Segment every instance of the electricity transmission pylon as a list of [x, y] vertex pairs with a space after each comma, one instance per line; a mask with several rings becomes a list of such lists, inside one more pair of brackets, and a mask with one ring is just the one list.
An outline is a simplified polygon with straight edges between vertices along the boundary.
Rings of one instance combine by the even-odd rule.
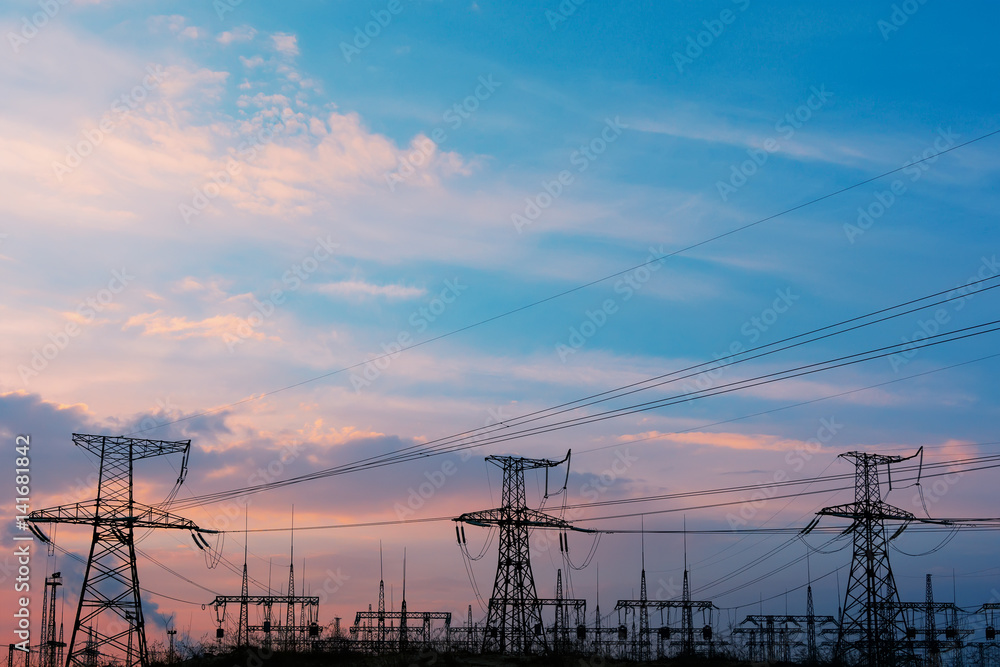
[[[170, 454], [182, 454], [182, 462], [175, 490], [185, 479], [191, 440], [172, 442], [97, 435], [73, 434], [73, 443], [100, 458], [97, 499], [32, 512], [27, 520], [33, 524], [58, 523], [93, 525], [93, 534], [67, 658], [67, 667], [82, 667], [94, 663], [95, 651], [125, 667], [147, 667], [148, 659], [137, 569], [134, 533], [136, 529], [168, 528], [190, 530], [196, 533], [213, 533], [217, 531], [201, 529], [191, 521], [171, 514], [161, 509], [135, 501], [133, 471], [135, 461]], [[45, 538], [36, 527], [36, 534]]]
[[[889, 541], [899, 535], [907, 523], [916, 520], [913, 514], [883, 502], [880, 490], [879, 466], [885, 466], [892, 487], [888, 466], [919, 456], [921, 450], [908, 457], [852, 452], [844, 453], [841, 457], [854, 460], [856, 468], [855, 502], [821, 509], [817, 514], [852, 519], [850, 530], [853, 535], [853, 550], [851, 570], [844, 603], [836, 647], [835, 659], [864, 667], [888, 667], [913, 661], [913, 652], [904, 641], [906, 630], [898, 593], [890, 565], [888, 550]], [[886, 520], [902, 521], [903, 525], [892, 537], [886, 538]], [[819, 521], [818, 516], [807, 530], [811, 529]]]
[[547, 469], [569, 461], [570, 452], [562, 461], [507, 456], [490, 456], [485, 459], [503, 469], [502, 507], [464, 514], [453, 520], [479, 526], [498, 526], [500, 535], [498, 563], [493, 593], [489, 601], [487, 619], [483, 642], [483, 652], [514, 654], [531, 654], [538, 645], [543, 649], [547, 648], [541, 614], [541, 608], [531, 567], [529, 549], [529, 528], [576, 530], [569, 522], [526, 507], [524, 470], [546, 469], [546, 495], [548, 495]]

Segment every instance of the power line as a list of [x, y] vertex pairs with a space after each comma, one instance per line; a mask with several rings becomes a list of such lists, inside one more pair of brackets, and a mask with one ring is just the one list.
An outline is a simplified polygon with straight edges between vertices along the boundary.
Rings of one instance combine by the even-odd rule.
[[[977, 465], [972, 468], [919, 475], [922, 479], [1000, 467], [1000, 454], [926, 464], [923, 469], [946, 466], [952, 468], [961, 465]], [[330, 524], [300, 527], [296, 526], [295, 530], [319, 530], [372, 527], [452, 521], [453, 515], [444, 516], [351, 523], [347, 524]], [[612, 516], [575, 519], [574, 522], [581, 522], [634, 517], [652, 514], [702, 509], [743, 504], [744, 499], [699, 506], [654, 510]], [[800, 533], [801, 527], [789, 528], [763, 528], [688, 530], [693, 534], [785, 533], [789, 532]], [[731, 487], [727, 489], [711, 489], [680, 494], [649, 497], [641, 500], [660, 500], [678, 497], [692, 497], [744, 490], [760, 489], [762, 485], [748, 485], [741, 487]], [[798, 493], [772, 496], [768, 500], [790, 498], [852, 489], [853, 485]], [[835, 475], [827, 477], [808, 478], [783, 484], [810, 484], [820, 481], [835, 481], [851, 475]], [[238, 533], [250, 532], [255, 533], [286, 532], [292, 529], [287, 527], [274, 527], [245, 530], [219, 531]], [[617, 504], [617, 501], [604, 501], [586, 504], [568, 505], [566, 509], [603, 506]], [[594, 529], [593, 532], [612, 534], [626, 534], [641, 532], [633, 529]], [[832, 532], [843, 530], [844, 526], [816, 527], [812, 532]], [[645, 529], [646, 534], [679, 534], [684, 531]], [[953, 521], [971, 522], [976, 521], [1000, 521], [1000, 518], [976, 519], [959, 518]], [[903, 482], [919, 479], [916, 477], [903, 477], [897, 480]], [[900, 467], [900, 471], [913, 471], [915, 466]], [[978, 465], [982, 463], [990, 463], [990, 465]]]
[[[800, 339], [902, 308], [943, 295], [955, 293], [958, 288], [952, 288], [869, 313], [788, 337], [771, 343], [748, 349], [657, 376], [560, 404], [553, 407], [535, 411], [494, 424], [485, 426], [451, 436], [422, 443], [422, 447], [477, 433], [497, 431], [606, 401], [696, 376], [695, 370], [711, 367], [713, 371], [842, 334], [936, 306], [997, 288], [999, 283], [967, 294], [957, 295], [867, 322], [805, 340]], [[994, 276], [967, 284], [971, 286], [1000, 279], [1000, 276]], [[800, 342], [777, 347], [795, 340]], [[667, 381], [656, 382], [665, 378], [673, 378]], [[680, 372], [689, 374], [679, 376]], [[744, 356], [758, 352], [752, 356]]]
[[[636, 517], [644, 515], [674, 513], [744, 504], [747, 500], [736, 500], [692, 506], [657, 510], [646, 510], [639, 512], [576, 519], [575, 523], [604, 520]], [[807, 491], [802, 491], [798, 493], [771, 496], [768, 500], [790, 498], [854, 489], [852, 485], [837, 488]], [[984, 465], [966, 469], [958, 472], [969, 472], [996, 468], [1000, 467], [1000, 460], [988, 465]], [[922, 475], [919, 478], [930, 478], [954, 474], [955, 470]], [[919, 479], [916, 477], [907, 477], [898, 481], [909, 481]], [[984, 519], [989, 522], [997, 519]], [[916, 521], [921, 522], [923, 519], [917, 518]], [[989, 460], [997, 460], [993, 458]]]
[[[778, 412], [846, 396], [921, 377], [999, 357], [1000, 353], [996, 353], [958, 363], [929, 370], [858, 388], [836, 393], [805, 401], [798, 402], [742, 416], [714, 422], [671, 433], [661, 434], [596, 447], [578, 451], [577, 456], [616, 447], [655, 440], [667, 435], [677, 435], [760, 416], [770, 415]], [[982, 443], [983, 445], [1000, 443]], [[926, 445], [924, 449], [932, 447]]]
[[[843, 473], [834, 475], [820, 476], [799, 479], [749, 484], [698, 491], [680, 492], [640, 497], [608, 500], [565, 505], [565, 509], [573, 509], [664, 500], [669, 500], [709, 495], [755, 491], [765, 488], [780, 488], [788, 486], [809, 485], [818, 482], [829, 481], [854, 480], [854, 474]], [[1000, 461], [1000, 454], [932, 462], [921, 466], [924, 470], [985, 462]], [[905, 472], [919, 471], [918, 464], [900, 467], [896, 469]], [[854, 487], [850, 486], [817, 491], [820, 493]], [[997, 442], [977, 443], [983, 445], [997, 444]], [[929, 478], [934, 475], [922, 475]]]
[[379, 360], [441, 340], [552, 301], [623, 275], [642, 267], [652, 265], [783, 216], [858, 188], [927, 161], [933, 161], [945, 154], [989, 138], [1000, 133], [998, 129], [950, 147], [932, 155], [909, 162], [902, 166], [863, 180], [754, 221], [715, 235], [703, 240], [627, 268], [473, 323], [415, 343], [399, 351], [377, 355], [366, 360], [275, 389], [252, 395], [237, 401], [132, 432], [126, 435], [133, 435], [213, 414], [343, 373]]
[[[498, 443], [619, 417], [742, 390], [892, 356], [903, 351], [912, 351], [999, 331], [1000, 327], [975, 332], [971, 330], [1000, 324], [1000, 319], [950, 332], [926, 337], [922, 343], [904, 342], [843, 356], [730, 383], [709, 389], [690, 392], [610, 410], [592, 415], [575, 418], [481, 440], [471, 445], [460, 445], [433, 452], [435, 454]], [[959, 332], [966, 335], [956, 336]]]
[[[196, 496], [179, 504], [184, 507], [255, 493], [265, 490], [302, 482], [460, 450], [469, 449], [610, 418], [753, 387], [893, 355], [904, 349], [914, 350], [996, 331], [992, 329], [959, 336], [957, 334], [987, 327], [1000, 322], [997, 320], [925, 338], [920, 344], [900, 343], [747, 379], [708, 389], [684, 394], [545, 425], [511, 432], [511, 422], [517, 422], [518, 417], [486, 428], [492, 429], [477, 440], [471, 440], [481, 428], [402, 448], [386, 454], [363, 458], [355, 462], [287, 479], [239, 489]], [[877, 314], [942, 294], [938, 293], [874, 312]], [[502, 425], [501, 435], [489, 435]], [[860, 318], [852, 318], [844, 322], [853, 322]]]

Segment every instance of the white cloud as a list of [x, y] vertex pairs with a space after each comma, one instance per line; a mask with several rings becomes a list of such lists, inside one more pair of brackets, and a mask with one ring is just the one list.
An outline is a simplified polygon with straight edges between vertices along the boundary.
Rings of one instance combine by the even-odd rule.
[[[630, 129], [645, 133], [665, 135], [695, 141], [728, 145], [740, 148], [762, 149], [766, 142], [773, 141], [777, 143], [779, 153], [785, 157], [805, 161], [825, 162], [833, 164], [855, 165], [870, 161], [870, 149], [861, 150], [859, 146], [872, 144], [874, 138], [846, 137], [841, 133], [834, 137], [821, 130], [814, 128], [809, 133], [797, 132], [788, 124], [777, 126], [775, 121], [754, 118], [748, 113], [742, 113], [739, 120], [731, 120], [728, 114], [700, 107], [675, 109], [659, 116], [634, 119], [628, 122]], [[793, 129], [793, 135], [788, 134], [789, 129]]]
[[253, 40], [257, 33], [255, 29], [248, 25], [244, 25], [235, 28], [231, 31], [225, 31], [216, 36], [216, 41], [227, 46], [234, 43], [248, 42]]
[[227, 337], [237, 339], [244, 338], [265, 339], [264, 334], [253, 330], [247, 326], [245, 319], [234, 314], [216, 315], [200, 320], [191, 320], [184, 316], [162, 316], [159, 311], [137, 314], [129, 318], [122, 328], [141, 327], [143, 335], [162, 335], [177, 339], [196, 337], [202, 337], [226, 339]]
[[390, 299], [410, 299], [420, 297], [426, 294], [426, 289], [395, 284], [385, 285], [377, 285], [363, 281], [353, 280], [319, 285], [316, 289], [321, 293], [334, 296], [355, 297], [381, 296]]
[[280, 53], [286, 56], [297, 56], [299, 52], [296, 35], [285, 33], [274, 33], [271, 36], [275, 49]]
[[261, 66], [264, 62], [263, 58], [260, 55], [256, 55], [249, 58], [240, 55], [240, 60], [246, 68], [251, 69]]
[[186, 23], [186, 18], [181, 15], [157, 15], [147, 18], [147, 24], [151, 30], [156, 32], [162, 29], [166, 29], [175, 34], [179, 33], [184, 27]]

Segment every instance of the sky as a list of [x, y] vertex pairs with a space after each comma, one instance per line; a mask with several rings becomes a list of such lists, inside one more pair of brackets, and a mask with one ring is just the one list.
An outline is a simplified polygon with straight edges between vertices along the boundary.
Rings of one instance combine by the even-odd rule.
[[[0, 8], [0, 281], [0, 435], [13, 466], [15, 436], [30, 435], [32, 509], [95, 497], [96, 462], [72, 443], [72, 432], [191, 441], [190, 471], [177, 499], [284, 479], [490, 425], [1000, 274], [997, 225], [1000, 125], [993, 5], [933, 2], [844, 2], [821, 6], [750, 0], [676, 2], [378, 0], [374, 2], [14, 0]], [[749, 389], [449, 454], [298, 484], [233, 501], [177, 510], [204, 528], [233, 531], [210, 538], [225, 560], [215, 563], [180, 530], [144, 536], [138, 565], [152, 644], [170, 622], [195, 642], [213, 632], [212, 598], [239, 592], [245, 526], [280, 530], [249, 534], [251, 593], [283, 589], [288, 575], [291, 516], [298, 527], [404, 520], [385, 526], [295, 532], [296, 588], [321, 595], [320, 623], [347, 618], [377, 600], [380, 544], [389, 599], [398, 609], [406, 549], [408, 609], [484, 613], [474, 589], [489, 597], [497, 556], [484, 528], [466, 527], [470, 551], [487, 553], [466, 577], [451, 521], [411, 523], [498, 506], [502, 479], [487, 455], [571, 458], [566, 494], [544, 499], [544, 476], [526, 474], [527, 503], [558, 513], [558, 505], [756, 484], [765, 498], [730, 493], [728, 506], [693, 510], [705, 497], [568, 510], [582, 528], [661, 530], [804, 526], [821, 507], [851, 502], [850, 490], [775, 499], [774, 481], [854, 472], [846, 451], [909, 455], [922, 446], [926, 464], [997, 452], [995, 332]], [[845, 585], [851, 545], [822, 536], [692, 534], [686, 548], [695, 596], [717, 603], [721, 628], [752, 612], [804, 611], [806, 577], [815, 579], [817, 613], [835, 614]], [[680, 391], [702, 389], [989, 322], [999, 302], [989, 291], [685, 381]], [[892, 563], [903, 599], [922, 600], [925, 573], [935, 574], [940, 598], [977, 608], [1000, 586], [996, 534], [961, 532], [935, 552], [947, 533], [910, 531], [893, 542]], [[994, 471], [980, 470], [893, 491], [886, 500], [921, 517], [989, 517], [995, 510]], [[637, 594], [643, 540], [634, 533], [602, 535], [589, 566], [572, 572], [572, 593], [595, 604], [599, 565], [602, 611]], [[650, 596], [675, 597], [685, 558], [681, 535], [649, 533], [643, 541]], [[63, 571], [69, 627], [83, 566], [35, 544], [31, 605], [38, 618], [44, 574]], [[180, 460], [136, 464], [136, 498], [155, 505], [169, 493]], [[560, 554], [538, 533], [533, 562], [539, 593], [552, 597]], [[86, 555], [87, 528], [61, 526], [59, 547]], [[570, 558], [579, 567], [595, 543], [591, 535], [573, 534]], [[10, 554], [1, 572], [3, 607], [15, 605]], [[670, 395], [676, 384], [636, 395], [634, 402]]]

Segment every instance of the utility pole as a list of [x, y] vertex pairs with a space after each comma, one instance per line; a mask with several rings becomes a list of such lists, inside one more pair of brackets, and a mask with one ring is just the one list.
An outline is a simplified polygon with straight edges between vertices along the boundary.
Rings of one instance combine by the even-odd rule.
[[40, 667], [57, 667], [57, 650], [60, 646], [60, 641], [56, 636], [56, 608], [57, 590], [62, 584], [61, 572], [55, 572], [52, 576], [45, 579], [45, 586], [43, 595], [42, 618], [42, 627], [40, 645]]
[[807, 640], [807, 660], [809, 664], [816, 664], [818, 657], [816, 635], [816, 617], [814, 613], [814, 607], [811, 583], [807, 587], [807, 611], [806, 618]]
[[566, 649], [565, 634], [565, 609], [563, 603], [563, 594], [562, 571], [560, 567], [557, 571], [556, 598], [554, 632], [554, 645], [558, 654]]
[[295, 638], [294, 634], [295, 622], [295, 608], [291, 600], [295, 599], [294, 560], [294, 505], [292, 508], [292, 516], [290, 546], [290, 560], [288, 586], [286, 593], [290, 602], [286, 606], [285, 641], [284, 650], [290, 651], [295, 649]]
[[[560, 461], [509, 456], [490, 456], [485, 459], [503, 470], [502, 507], [464, 514], [453, 520], [483, 527], [497, 525], [500, 533], [498, 563], [493, 593], [489, 601], [482, 652], [513, 654], [532, 654], [538, 646], [547, 650], [539, 600], [531, 567], [529, 549], [529, 528], [575, 530], [569, 522], [526, 507], [524, 476], [525, 470], [546, 469], [546, 497], [548, 493], [548, 469], [569, 462], [570, 452]], [[568, 482], [569, 465], [565, 481]]]
[[936, 610], [933, 596], [932, 575], [926, 573], [925, 596], [925, 607], [924, 611], [925, 621], [925, 626], [924, 630], [925, 634], [927, 663], [928, 667], [937, 667], [940, 663], [940, 647], [937, 639], [936, 620]]
[[[182, 454], [182, 462], [177, 486], [184, 482], [190, 450], [190, 440], [172, 442], [98, 435], [72, 434], [73, 442], [100, 459], [97, 499], [32, 512], [28, 519], [37, 537], [49, 541], [36, 526], [43, 523], [67, 523], [93, 526], [93, 534], [66, 663], [71, 667], [92, 665], [99, 654], [122, 660], [123, 667], [149, 667], [136, 561], [134, 534], [135, 529], [165, 528], [191, 530], [197, 543], [201, 533], [213, 533], [217, 531], [201, 529], [191, 521], [134, 500], [134, 463], [138, 460], [171, 454]], [[84, 633], [89, 637], [84, 644]]]
[[244, 563], [243, 567], [238, 625], [237, 630], [237, 646], [249, 646], [249, 624], [248, 601], [249, 597], [248, 576], [248, 565], [247, 561], [248, 551], [248, 516], [245, 505]]
[[377, 630], [377, 653], [381, 654], [385, 651], [386, 631], [385, 618], [386, 612], [385, 607], [384, 584], [384, 579], [381, 542], [380, 543], [380, 579], [379, 584]]
[[[404, 547], [403, 572], [402, 596], [400, 611], [399, 634], [399, 651], [405, 652], [408, 645], [408, 638], [407, 634], [408, 630], [407, 619], [406, 594], [406, 589], [405, 585], [406, 579], [406, 552]], [[450, 624], [450, 613], [449, 615], [449, 626]]]

